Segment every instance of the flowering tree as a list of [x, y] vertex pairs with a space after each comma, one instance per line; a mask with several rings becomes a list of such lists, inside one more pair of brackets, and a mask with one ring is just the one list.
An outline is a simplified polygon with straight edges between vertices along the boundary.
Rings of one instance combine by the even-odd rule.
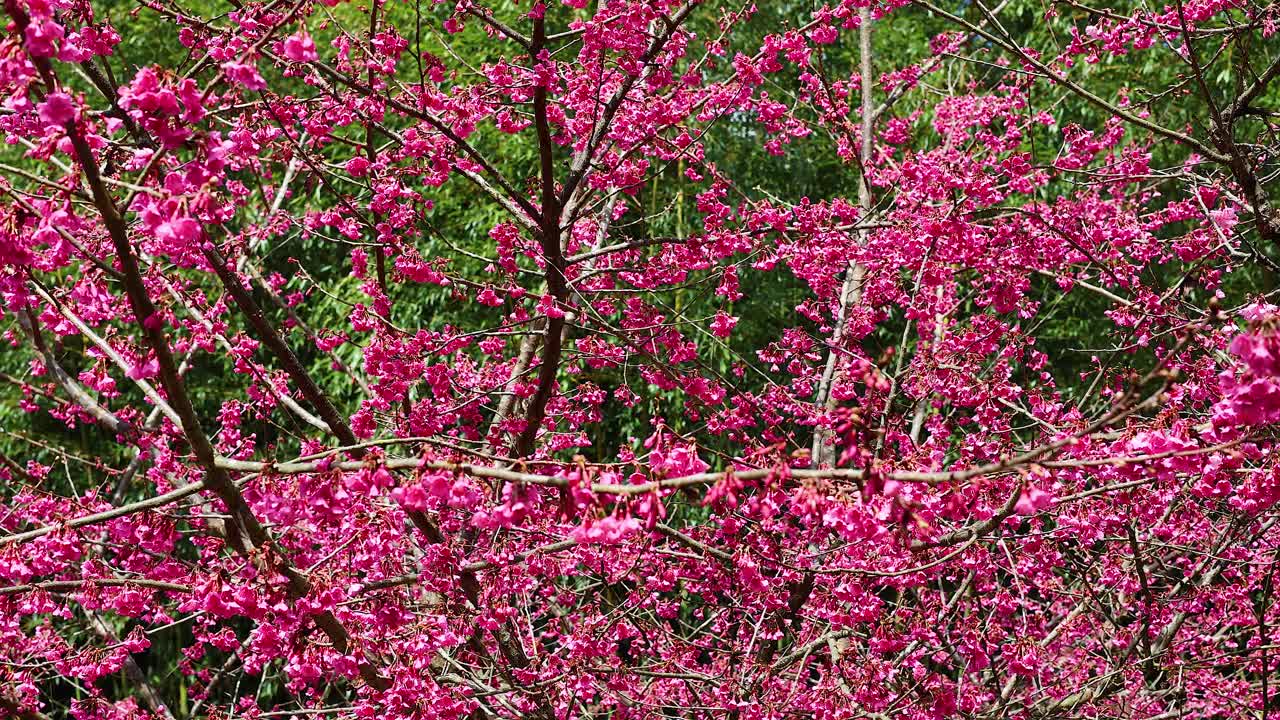
[[[646, 0], [352, 4], [290, 0], [95, 8], [85, 0], [4, 0], [0, 293], [14, 410], [3, 461], [7, 506], [0, 516], [0, 715], [22, 718], [834, 718], [1265, 717], [1275, 709], [1279, 477], [1274, 423], [1280, 418], [1280, 310], [1269, 303], [1280, 225], [1269, 186], [1276, 171], [1280, 7], [1219, 0], [1150, 4], [819, 3]], [[166, 49], [148, 64], [122, 58], [134, 31]]]

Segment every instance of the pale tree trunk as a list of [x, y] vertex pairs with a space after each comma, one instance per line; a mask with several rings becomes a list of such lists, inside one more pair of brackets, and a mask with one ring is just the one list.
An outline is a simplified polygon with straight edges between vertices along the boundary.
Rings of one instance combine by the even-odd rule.
[[[910, 439], [914, 445], [919, 446], [923, 426], [927, 418], [932, 400], [932, 394], [927, 394], [918, 399], [914, 410], [910, 434]], [[945, 337], [947, 313], [940, 312], [935, 315], [935, 322], [933, 334], [933, 343], [936, 348]], [[937, 300], [942, 301], [942, 288], [938, 287], [936, 294]]]
[[[872, 155], [872, 136], [875, 112], [872, 102], [872, 91], [874, 80], [872, 74], [871, 11], [865, 7], [859, 11], [860, 24], [859, 28], [861, 92], [861, 141], [860, 154], [859, 204], [862, 211], [859, 223], [865, 226], [872, 204], [866, 169]], [[822, 414], [829, 414], [835, 406], [832, 388], [836, 378], [848, 318], [851, 308], [860, 302], [865, 278], [865, 268], [859, 263], [851, 261], [845, 271], [836, 323], [831, 336], [825, 367], [815, 398], [815, 405]], [[811, 451], [814, 466], [833, 465], [838, 458], [832, 445], [832, 430], [819, 425], [815, 430]], [[865, 245], [869, 229], [858, 229], [859, 245]]]

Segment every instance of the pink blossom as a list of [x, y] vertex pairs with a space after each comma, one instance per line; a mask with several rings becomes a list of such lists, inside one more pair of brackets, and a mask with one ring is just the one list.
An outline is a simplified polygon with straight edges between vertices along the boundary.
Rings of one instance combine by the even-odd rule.
[[349, 174], [355, 177], [364, 177], [371, 164], [369, 160], [362, 156], [355, 156], [347, 161], [345, 168]]
[[65, 34], [64, 28], [50, 17], [38, 19], [32, 19], [25, 32], [27, 49], [34, 57], [51, 57], [57, 54], [60, 45]]
[[730, 316], [723, 312], [718, 312], [715, 317], [711, 325], [712, 332], [716, 337], [725, 338], [729, 337], [732, 333], [733, 329], [738, 323], [738, 318]]
[[566, 314], [564, 310], [560, 309], [557, 302], [554, 297], [549, 294], [545, 294], [540, 299], [537, 308], [539, 314], [552, 318], [563, 318]]
[[48, 95], [38, 108], [40, 118], [48, 125], [60, 127], [76, 121], [78, 110], [73, 99], [68, 94], [61, 92], [55, 92]]
[[1034, 515], [1052, 506], [1053, 502], [1053, 494], [1037, 487], [1030, 487], [1022, 493], [1015, 507], [1015, 512], [1020, 515]]
[[310, 62], [318, 59], [315, 43], [309, 34], [303, 30], [283, 40], [283, 51], [286, 57], [296, 62]]
[[570, 533], [570, 537], [583, 544], [597, 544], [612, 545], [621, 543], [640, 530], [640, 525], [637, 519], [630, 517], [620, 519], [613, 516], [607, 516], [591, 523], [574, 528]]
[[159, 372], [158, 360], [155, 358], [149, 358], [144, 362], [136, 364], [130, 367], [127, 374], [131, 379], [138, 380], [157, 376]]
[[222, 64], [222, 69], [228, 79], [232, 82], [238, 84], [251, 91], [257, 91], [266, 89], [266, 83], [254, 65], [237, 61], [230, 61]]

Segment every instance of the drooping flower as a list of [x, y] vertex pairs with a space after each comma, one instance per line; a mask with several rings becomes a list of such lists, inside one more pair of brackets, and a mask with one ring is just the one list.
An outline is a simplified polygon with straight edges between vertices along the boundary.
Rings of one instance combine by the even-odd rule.
[[310, 62], [318, 59], [315, 43], [309, 34], [304, 29], [285, 39], [283, 43], [283, 49], [285, 56], [296, 62]]

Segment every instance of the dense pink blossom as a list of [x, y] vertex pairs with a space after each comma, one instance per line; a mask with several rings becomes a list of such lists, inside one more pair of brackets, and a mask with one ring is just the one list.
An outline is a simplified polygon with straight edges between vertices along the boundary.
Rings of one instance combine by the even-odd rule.
[[[486, 718], [1245, 718], [1275, 712], [1280, 412], [1280, 310], [1249, 284], [1272, 273], [1280, 219], [1267, 193], [1275, 168], [1274, 90], [1262, 47], [1280, 22], [1275, 7], [1211, 0], [1103, 11], [1057, 1], [1003, 24], [981, 3], [950, 10], [927, 2], [712, 3], [647, 0], [422, 3], [236, 2], [208, 19], [168, 0], [135, 8], [161, 23], [175, 66], [139, 66], [119, 48], [127, 17], [62, 0], [8, 0], [0, 63], [0, 135], [14, 152], [0, 187], [0, 314], [17, 416], [65, 448], [5, 428], [31, 455], [0, 458], [0, 718], [100, 720], [191, 717]], [[1118, 61], [1178, 66], [1179, 85], [1096, 95], [1089, 87]], [[861, 38], [883, 44], [933, 25], [915, 57], [859, 63]], [[1193, 122], [1162, 104], [1180, 102], [1212, 81], [1214, 114]], [[1223, 83], [1200, 68], [1221, 58], [1242, 75]], [[1005, 38], [1028, 23], [1054, 31]]]

